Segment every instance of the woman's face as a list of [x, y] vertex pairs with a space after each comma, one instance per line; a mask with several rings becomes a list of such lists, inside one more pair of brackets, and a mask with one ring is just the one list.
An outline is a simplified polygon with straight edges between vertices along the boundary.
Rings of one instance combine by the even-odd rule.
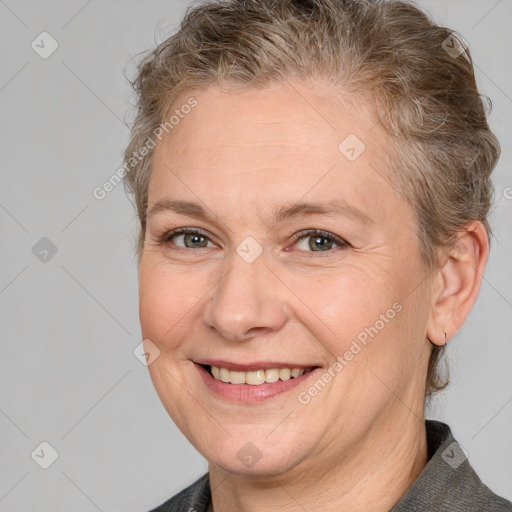
[[[431, 290], [420, 255], [413, 211], [392, 186], [390, 144], [379, 123], [357, 99], [343, 96], [329, 85], [318, 81], [307, 84], [297, 82], [229, 95], [213, 87], [193, 95], [197, 103], [157, 146], [149, 188], [148, 221], [140, 267], [140, 313], [143, 336], [159, 355], [149, 366], [151, 377], [164, 406], [183, 433], [210, 462], [234, 472], [252, 474], [276, 474], [303, 469], [326, 471], [342, 458], [376, 449], [371, 442], [390, 429], [417, 427], [422, 415], [424, 387], [429, 350], [426, 332]], [[191, 98], [185, 94], [174, 106], [178, 109]], [[192, 233], [170, 233], [187, 227]]]

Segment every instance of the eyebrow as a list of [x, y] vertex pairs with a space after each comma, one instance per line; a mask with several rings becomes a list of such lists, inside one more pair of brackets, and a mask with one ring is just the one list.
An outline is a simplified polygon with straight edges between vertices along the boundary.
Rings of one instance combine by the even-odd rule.
[[[372, 224], [374, 221], [367, 213], [341, 199], [335, 199], [325, 203], [311, 202], [300, 202], [282, 206], [274, 211], [272, 226], [289, 219], [318, 214], [324, 215], [335, 214], [341, 214], [365, 225]], [[165, 199], [157, 202], [149, 209], [147, 219], [158, 213], [169, 211], [179, 214], [200, 219], [211, 222], [214, 220], [202, 205], [193, 202]]]

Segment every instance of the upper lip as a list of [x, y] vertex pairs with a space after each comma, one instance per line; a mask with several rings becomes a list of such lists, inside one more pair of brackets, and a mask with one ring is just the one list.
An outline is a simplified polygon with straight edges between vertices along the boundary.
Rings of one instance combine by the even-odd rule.
[[196, 364], [208, 366], [214, 366], [230, 370], [247, 372], [257, 370], [275, 369], [288, 368], [292, 369], [297, 368], [312, 369], [318, 367], [319, 365], [292, 363], [288, 362], [270, 361], [261, 361], [241, 364], [224, 360], [208, 359], [194, 361]]

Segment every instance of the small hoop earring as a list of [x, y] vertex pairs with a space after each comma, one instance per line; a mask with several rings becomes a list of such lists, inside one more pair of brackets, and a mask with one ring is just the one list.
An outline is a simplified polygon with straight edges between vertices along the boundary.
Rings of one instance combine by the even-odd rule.
[[447, 342], [446, 339], [447, 334], [445, 330], [444, 333], [444, 344], [443, 344], [445, 347]]

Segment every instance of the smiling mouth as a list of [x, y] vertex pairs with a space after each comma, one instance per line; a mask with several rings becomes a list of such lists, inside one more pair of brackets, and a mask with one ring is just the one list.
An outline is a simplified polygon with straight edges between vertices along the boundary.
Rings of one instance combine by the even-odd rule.
[[265, 384], [291, 380], [300, 377], [318, 367], [298, 368], [276, 368], [247, 371], [236, 371], [221, 367], [206, 365], [201, 365], [212, 375], [215, 380], [235, 385], [242, 385], [247, 384], [255, 386]]

